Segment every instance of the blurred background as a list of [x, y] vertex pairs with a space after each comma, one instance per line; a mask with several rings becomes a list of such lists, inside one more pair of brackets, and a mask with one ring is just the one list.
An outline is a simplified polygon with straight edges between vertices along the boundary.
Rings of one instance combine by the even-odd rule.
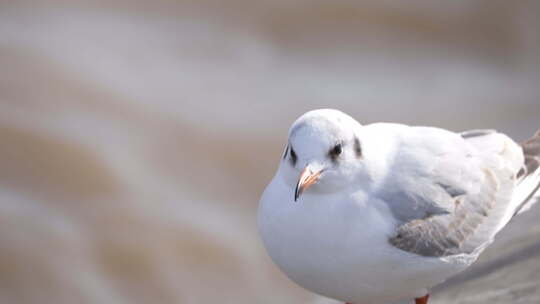
[[[400, 0], [388, 1], [258, 0], [54, 1], [0, 1], [0, 304], [137, 303], [334, 303], [297, 287], [275, 268], [266, 254], [256, 232], [256, 211], [260, 194], [273, 175], [283, 149], [290, 124], [306, 110], [324, 107], [340, 108], [365, 124], [378, 121], [392, 121], [418, 125], [433, 125], [459, 131], [474, 128], [496, 128], [521, 142], [540, 128], [540, 1], [469, 0], [461, 1]], [[513, 221], [473, 268], [435, 290], [433, 303], [540, 303], [540, 206]]]

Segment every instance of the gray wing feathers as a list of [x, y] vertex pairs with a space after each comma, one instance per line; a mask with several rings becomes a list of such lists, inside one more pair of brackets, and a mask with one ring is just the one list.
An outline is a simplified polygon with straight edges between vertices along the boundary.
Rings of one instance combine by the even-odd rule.
[[523, 165], [518, 174], [518, 178], [523, 178], [535, 172], [540, 166], [540, 130], [534, 136], [521, 144], [525, 158], [525, 161]]
[[[495, 234], [511, 217], [510, 203], [515, 182], [515, 176], [523, 159], [519, 147], [504, 135], [489, 131], [481, 134], [477, 133], [464, 136], [458, 147], [449, 146], [451, 150], [446, 153], [434, 155], [432, 161], [435, 165], [427, 179], [419, 181], [423, 189], [427, 183], [431, 183], [430, 187], [439, 187], [440, 191], [447, 193], [441, 207], [445, 212], [426, 213], [421, 217], [409, 219], [400, 218], [404, 222], [396, 229], [396, 234], [389, 239], [390, 243], [396, 247], [406, 251], [424, 256], [437, 257], [466, 253], [471, 254], [491, 242]], [[410, 205], [412, 203], [401, 201], [402, 204]], [[439, 204], [435, 199], [431, 204]]]
[[482, 136], [490, 134], [496, 133], [496, 130], [490, 129], [479, 129], [475, 130], [470, 130], [460, 133], [461, 136], [465, 139], [471, 138], [473, 137]]
[[[418, 219], [424, 219], [434, 215], [447, 214], [453, 211], [455, 198], [469, 192], [478, 192], [478, 180], [482, 177], [477, 174], [469, 174], [464, 169], [474, 165], [476, 161], [470, 157], [466, 147], [461, 146], [463, 139], [450, 132], [436, 132], [432, 129], [424, 129], [428, 132], [419, 132], [420, 136], [407, 136], [400, 145], [399, 151], [391, 161], [391, 169], [393, 178], [387, 178], [384, 183], [378, 196], [389, 205], [390, 209], [395, 217], [402, 222], [407, 222]], [[448, 135], [446, 143], [437, 142], [440, 138], [444, 138]], [[432, 140], [436, 142], [432, 145], [425, 145]], [[456, 167], [455, 163], [462, 164]], [[447, 147], [451, 151], [446, 151]]]
[[516, 195], [515, 200], [519, 200], [519, 205], [516, 211], [516, 214], [523, 212], [529, 209], [532, 205], [540, 200], [540, 131], [537, 131], [534, 136], [521, 144], [525, 158], [525, 161], [517, 176], [518, 180], [518, 185], [516, 191]]

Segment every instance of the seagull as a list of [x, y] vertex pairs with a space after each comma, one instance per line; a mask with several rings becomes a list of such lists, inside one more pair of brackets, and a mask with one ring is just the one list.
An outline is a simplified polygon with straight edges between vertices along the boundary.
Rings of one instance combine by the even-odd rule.
[[475, 130], [457, 133], [438, 128], [388, 123], [361, 124], [345, 113], [331, 109], [321, 109], [307, 112], [295, 121], [289, 131], [288, 140], [276, 174], [263, 192], [258, 209], [258, 225], [260, 236], [271, 259], [295, 283], [315, 293], [347, 303], [362, 304], [407, 303], [428, 304], [429, 289], [470, 266], [504, 226], [516, 215], [526, 210], [540, 198], [540, 131], [520, 145], [505, 135], [493, 130]]

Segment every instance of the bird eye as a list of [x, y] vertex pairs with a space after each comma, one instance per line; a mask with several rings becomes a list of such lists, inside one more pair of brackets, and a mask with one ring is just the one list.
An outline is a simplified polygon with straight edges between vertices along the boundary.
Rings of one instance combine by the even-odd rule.
[[290, 150], [291, 162], [293, 166], [296, 164], [297, 160], [297, 156], [294, 150], [291, 145]]
[[342, 153], [342, 144], [336, 144], [329, 152], [329, 154], [332, 159], [334, 159]]

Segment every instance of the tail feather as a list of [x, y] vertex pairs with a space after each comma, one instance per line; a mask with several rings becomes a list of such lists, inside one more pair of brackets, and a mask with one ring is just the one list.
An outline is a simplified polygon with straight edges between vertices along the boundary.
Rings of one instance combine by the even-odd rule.
[[537, 131], [535, 135], [521, 144], [523, 150], [525, 161], [521, 169], [517, 175], [518, 181], [515, 198], [521, 200], [515, 212], [515, 214], [519, 214], [529, 209], [533, 205], [540, 200], [540, 131]]

